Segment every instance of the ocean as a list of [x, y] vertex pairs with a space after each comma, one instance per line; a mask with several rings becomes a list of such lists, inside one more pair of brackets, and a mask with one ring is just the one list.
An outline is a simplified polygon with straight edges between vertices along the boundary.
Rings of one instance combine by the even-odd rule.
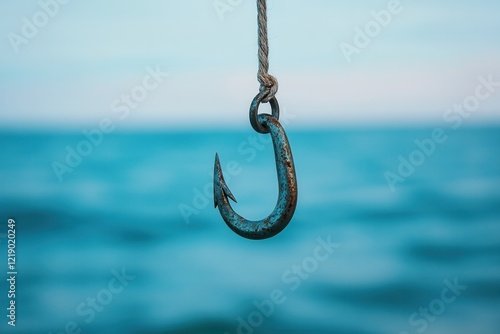
[[[0, 260], [3, 275], [8, 279], [8, 239], [15, 239], [15, 297], [8, 297], [12, 282], [3, 279], [0, 285], [1, 333], [139, 333], [144, 334], [181, 333], [414, 334], [500, 334], [500, 127], [461, 128], [457, 130], [428, 128], [407, 128], [291, 130], [288, 134], [295, 161], [299, 195], [295, 216], [284, 231], [271, 239], [256, 241], [239, 238], [225, 224], [213, 204], [212, 184], [215, 152], [219, 155], [227, 183], [238, 202], [232, 208], [248, 219], [262, 219], [274, 209], [278, 191], [273, 151], [267, 135], [258, 135], [252, 130], [125, 132], [104, 135], [63, 132], [30, 132], [2, 130], [0, 134]], [[15, 327], [9, 324], [9, 305], [15, 300]]]

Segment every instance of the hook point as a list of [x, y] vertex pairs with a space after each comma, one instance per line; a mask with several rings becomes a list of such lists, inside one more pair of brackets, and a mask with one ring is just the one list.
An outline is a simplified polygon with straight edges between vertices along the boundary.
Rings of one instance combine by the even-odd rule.
[[229, 189], [224, 179], [218, 154], [217, 152], [215, 156], [214, 177], [214, 207], [216, 208], [218, 205], [218, 201], [219, 197], [218, 194], [222, 187], [222, 192], [221, 196], [225, 196], [225, 197], [230, 199], [237, 203], [236, 199]]

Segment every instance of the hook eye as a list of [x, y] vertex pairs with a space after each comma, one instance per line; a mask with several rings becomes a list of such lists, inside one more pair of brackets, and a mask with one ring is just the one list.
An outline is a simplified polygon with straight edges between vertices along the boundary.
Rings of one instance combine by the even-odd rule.
[[[259, 122], [258, 114], [258, 110], [264, 96], [259, 93], [253, 100], [251, 105], [249, 114], [250, 122], [254, 130], [260, 133], [266, 134], [270, 132], [266, 126]], [[271, 106], [272, 116], [278, 120], [279, 118], [279, 105], [275, 96], [269, 102]]]

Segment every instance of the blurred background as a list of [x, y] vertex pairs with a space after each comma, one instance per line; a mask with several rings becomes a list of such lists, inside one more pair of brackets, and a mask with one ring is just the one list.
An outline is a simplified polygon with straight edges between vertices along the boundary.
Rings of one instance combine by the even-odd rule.
[[500, 62], [500, 3], [496, 1], [327, 1], [269, 0], [270, 73], [279, 78], [281, 115], [295, 158], [300, 197], [294, 219], [282, 233], [265, 241], [250, 241], [233, 234], [213, 207], [212, 181], [214, 157], [218, 151], [226, 180], [237, 200], [234, 209], [248, 219], [262, 219], [273, 210], [278, 193], [273, 151], [268, 136], [255, 133], [248, 122], [248, 106], [258, 91], [256, 5], [251, 0], [111, 1], [26, 0], [0, 3], [0, 140], [0, 260], [2, 276], [7, 277], [7, 219], [16, 220], [16, 327], [8, 325], [9, 286], [5, 278], [0, 285], [1, 333], [293, 333], [398, 334], [419, 333], [492, 334], [500, 331]]

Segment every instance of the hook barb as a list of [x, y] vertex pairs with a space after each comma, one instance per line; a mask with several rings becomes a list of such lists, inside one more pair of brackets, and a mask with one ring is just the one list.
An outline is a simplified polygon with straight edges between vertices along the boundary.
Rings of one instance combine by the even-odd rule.
[[[220, 167], [220, 162], [217, 152], [215, 157], [214, 176], [214, 185], [215, 187], [215, 182], [219, 181], [218, 182], [219, 187], [221, 187], [223, 192], [226, 197], [228, 197], [236, 203], [238, 203], [236, 199], [229, 189], [224, 179], [221, 166]], [[217, 203], [217, 199], [214, 195], [214, 208], [217, 208], [218, 202]]]

